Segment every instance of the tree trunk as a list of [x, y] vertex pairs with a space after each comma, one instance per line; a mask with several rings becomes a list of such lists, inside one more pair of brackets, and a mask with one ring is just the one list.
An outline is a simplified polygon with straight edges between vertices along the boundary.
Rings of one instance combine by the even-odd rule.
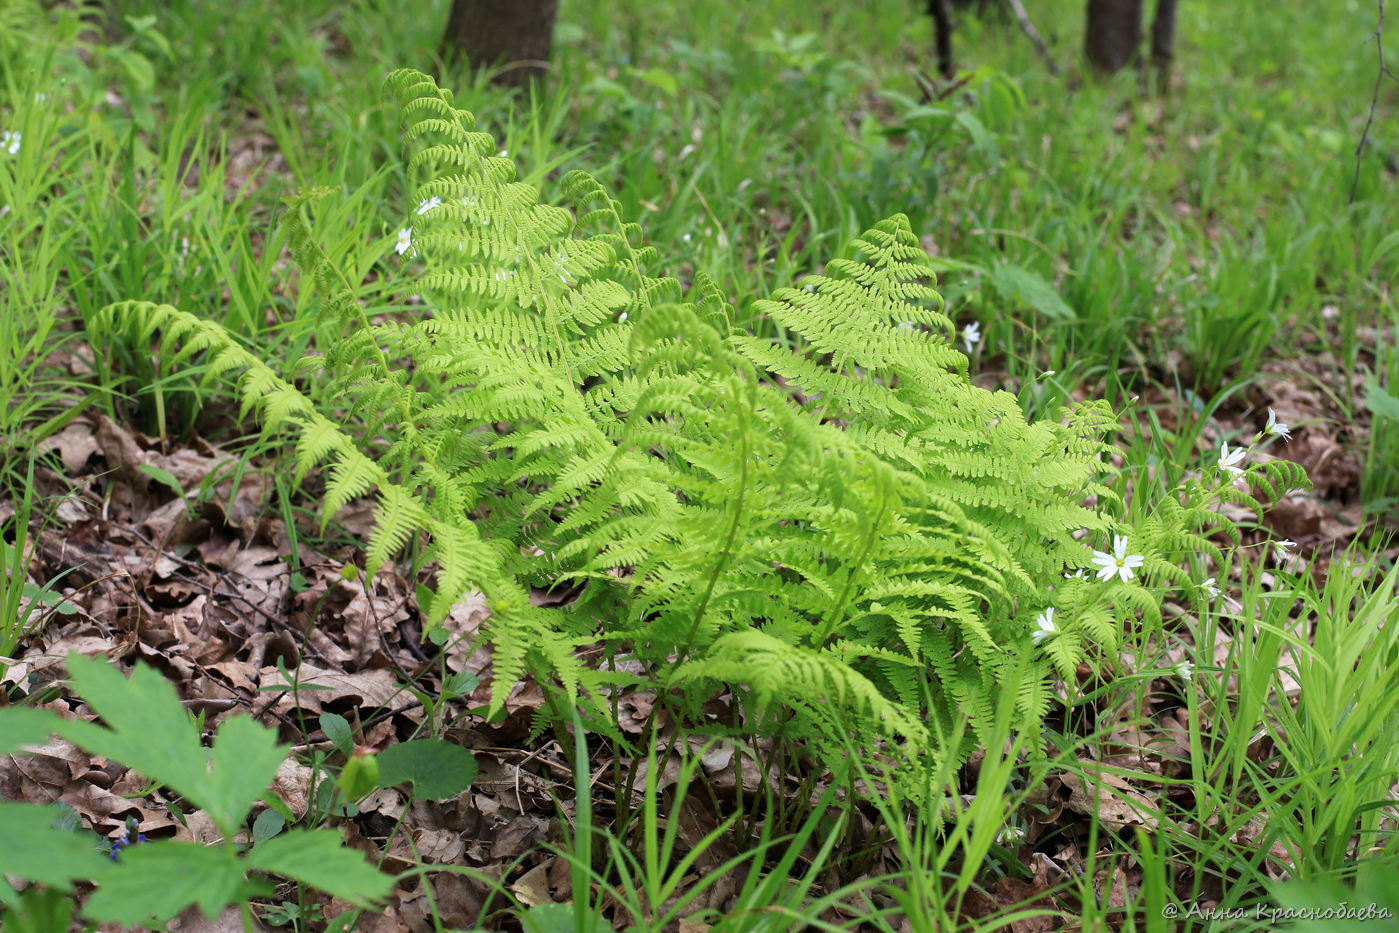
[[955, 74], [951, 36], [953, 27], [947, 0], [927, 0], [927, 13], [934, 20], [936, 52], [939, 71], [944, 78], [951, 79]]
[[1156, 72], [1159, 87], [1163, 91], [1168, 87], [1173, 56], [1177, 5], [1177, 0], [1157, 0], [1151, 30], [1151, 61]]
[[451, 51], [466, 57], [473, 69], [496, 68], [491, 77], [492, 83], [505, 86], [521, 86], [543, 74], [549, 66], [553, 28], [559, 0], [453, 0], [442, 48], [445, 59]]
[[1088, 0], [1085, 50], [1089, 61], [1094, 70], [1101, 74], [1111, 74], [1120, 70], [1133, 60], [1141, 43], [1142, 23], [1142, 0]]

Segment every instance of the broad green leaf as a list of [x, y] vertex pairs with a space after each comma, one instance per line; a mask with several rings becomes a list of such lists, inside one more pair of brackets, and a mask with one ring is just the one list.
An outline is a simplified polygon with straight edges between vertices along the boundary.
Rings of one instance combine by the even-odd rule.
[[76, 903], [72, 895], [56, 889], [33, 885], [20, 896], [5, 900], [10, 908], [3, 914], [3, 928], [6, 933], [65, 933], [74, 927], [72, 921]]
[[476, 776], [478, 765], [469, 750], [440, 739], [420, 739], [392, 746], [377, 755], [379, 770], [378, 787], [388, 787], [411, 781], [417, 796], [432, 800], [441, 800], [452, 796], [469, 786]]
[[63, 814], [51, 807], [0, 801], [0, 838], [5, 841], [0, 847], [0, 874], [35, 882], [66, 890], [72, 881], [95, 878], [109, 867], [106, 859], [96, 850], [91, 836], [54, 828], [55, 821], [63, 818]]
[[679, 92], [679, 85], [677, 79], [669, 72], [656, 68], [646, 70], [632, 69], [632, 76], [657, 88], [667, 95], [673, 97]]
[[[276, 734], [243, 715], [222, 723], [211, 754], [201, 745], [198, 732], [168, 682], [154, 669], [138, 665], [128, 680], [108, 663], [71, 654], [68, 663], [75, 689], [104, 720], [107, 728], [82, 721], [63, 722], [60, 731], [78, 746], [124, 764], [158, 783], [168, 785], [205, 811], [226, 833], [242, 822], [253, 803], [269, 785], [286, 753], [276, 745]], [[212, 756], [213, 768], [206, 767]]]
[[990, 280], [992, 287], [1005, 299], [1023, 304], [1048, 317], [1063, 320], [1075, 319], [1076, 315], [1073, 309], [1064, 302], [1052, 285], [1037, 274], [1016, 264], [1004, 264], [993, 269]]
[[469, 672], [464, 671], [452, 674], [444, 683], [442, 689], [443, 698], [452, 698], [465, 696], [475, 691], [479, 685], [479, 680], [476, 675]]
[[229, 847], [210, 848], [182, 842], [158, 841], [123, 849], [119, 859], [102, 876], [100, 885], [84, 905], [84, 914], [97, 922], [133, 925], [144, 922], [162, 923], [192, 904], [197, 904], [207, 917], [213, 918], [226, 906], [239, 902], [250, 893], [245, 877], [245, 867]]
[[220, 725], [213, 746], [213, 767], [207, 778], [210, 796], [214, 799], [205, 808], [218, 825], [227, 829], [243, 822], [252, 806], [275, 777], [278, 769], [285, 759], [287, 750], [277, 745], [275, 732], [260, 725], [249, 717], [240, 715], [229, 719]]
[[1386, 392], [1375, 380], [1366, 383], [1366, 395], [1365, 404], [1376, 419], [1385, 418], [1399, 422], [1399, 398]]
[[526, 933], [576, 933], [573, 908], [570, 904], [550, 903], [538, 905], [520, 913], [519, 918], [522, 926]]
[[997, 147], [995, 137], [986, 128], [982, 122], [970, 113], [964, 111], [956, 114], [955, 120], [966, 129], [972, 141], [974, 147], [980, 150], [993, 159], [997, 157]]
[[354, 747], [353, 737], [351, 728], [347, 720], [339, 714], [327, 712], [319, 716], [319, 724], [321, 729], [337, 750], [347, 757], [352, 755]]
[[72, 806], [60, 800], [51, 805], [54, 812], [53, 828], [71, 832], [77, 832], [83, 830], [83, 820], [81, 814]]
[[60, 732], [84, 749], [126, 765], [150, 779], [168, 785], [191, 800], [198, 808], [211, 809], [211, 795], [205, 790], [209, 777], [206, 767], [207, 756], [192, 721], [180, 703], [173, 687], [154, 669], [138, 664], [129, 680], [108, 662], [70, 653], [66, 661], [75, 691], [104, 719], [106, 728], [92, 723], [77, 721], [63, 722]]
[[263, 844], [277, 835], [285, 828], [287, 822], [284, 816], [276, 810], [270, 808], [261, 812], [255, 820], [252, 829], [252, 834], [254, 845]]
[[329, 830], [293, 830], [252, 849], [245, 861], [249, 867], [272, 874], [281, 875], [317, 888], [357, 906], [366, 906], [385, 897], [394, 883], [393, 878], [380, 872], [360, 853], [343, 845], [338, 834]]
[[122, 63], [136, 88], [145, 93], [151, 92], [155, 84], [155, 74], [153, 65], [146, 57], [137, 52], [127, 49], [117, 48], [110, 53]]
[[24, 746], [45, 744], [50, 735], [60, 730], [65, 722], [50, 711], [21, 706], [0, 708], [0, 754], [12, 754]]

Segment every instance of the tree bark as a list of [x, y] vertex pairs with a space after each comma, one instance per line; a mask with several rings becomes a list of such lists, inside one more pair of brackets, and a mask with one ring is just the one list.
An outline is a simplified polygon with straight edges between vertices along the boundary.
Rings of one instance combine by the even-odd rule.
[[1085, 51], [1091, 66], [1100, 74], [1110, 74], [1119, 71], [1133, 60], [1141, 43], [1142, 31], [1142, 0], [1088, 0]]
[[491, 77], [492, 83], [504, 86], [521, 86], [542, 75], [547, 70], [550, 58], [553, 28], [559, 0], [453, 0], [442, 48], [445, 57], [451, 52], [464, 55], [474, 70], [496, 68]]
[[1157, 0], [1151, 30], [1151, 60], [1157, 76], [1159, 87], [1164, 91], [1168, 85], [1173, 58], [1177, 5], [1177, 0]]
[[951, 38], [953, 26], [948, 6], [948, 0], [927, 0], [927, 13], [934, 20], [936, 52], [939, 71], [944, 78], [951, 79], [955, 74], [955, 64], [953, 59], [952, 42]]

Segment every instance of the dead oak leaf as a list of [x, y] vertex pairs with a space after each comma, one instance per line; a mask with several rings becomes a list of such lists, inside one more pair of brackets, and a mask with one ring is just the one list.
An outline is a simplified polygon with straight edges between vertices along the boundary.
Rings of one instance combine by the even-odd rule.
[[1068, 808], [1083, 815], [1098, 817], [1102, 824], [1112, 829], [1121, 829], [1135, 824], [1150, 832], [1156, 832], [1162, 818], [1155, 804], [1123, 778], [1097, 769], [1097, 763], [1084, 761], [1087, 770], [1097, 772], [1091, 788], [1079, 774], [1065, 773], [1059, 776], [1061, 783], [1070, 791], [1070, 797], [1066, 804]]
[[[304, 713], [319, 715], [329, 705], [349, 707], [388, 708], [395, 698], [404, 706], [413, 698], [400, 688], [393, 674], [385, 670], [367, 670], [350, 673], [322, 669], [310, 664], [302, 664], [292, 676], [297, 685], [295, 694]], [[277, 667], [264, 667], [259, 673], [264, 692], [269, 688], [286, 690], [273, 707], [278, 713], [289, 714], [298, 707], [293, 697], [293, 684]]]

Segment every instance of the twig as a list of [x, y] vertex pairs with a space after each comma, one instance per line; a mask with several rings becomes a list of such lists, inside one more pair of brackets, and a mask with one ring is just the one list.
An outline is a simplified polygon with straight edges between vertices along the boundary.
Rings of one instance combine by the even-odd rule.
[[1050, 54], [1042, 37], [1030, 19], [1021, 0], [1007, 0], [1022, 30], [1030, 40], [1039, 54], [1045, 62], [1051, 76], [1057, 77], [1060, 73], [1055, 62]]
[[1378, 69], [1367, 119], [1359, 142], [1356, 149], [1356, 163], [1349, 203], [1353, 204], [1357, 196], [1362, 154], [1373, 122], [1383, 79], [1386, 75], [1392, 80], [1399, 81], [1386, 63], [1383, 45], [1383, 31], [1385, 11], [1385, 0], [1378, 0], [1378, 20], [1377, 27], [1371, 38], [1376, 44], [1378, 59]]

